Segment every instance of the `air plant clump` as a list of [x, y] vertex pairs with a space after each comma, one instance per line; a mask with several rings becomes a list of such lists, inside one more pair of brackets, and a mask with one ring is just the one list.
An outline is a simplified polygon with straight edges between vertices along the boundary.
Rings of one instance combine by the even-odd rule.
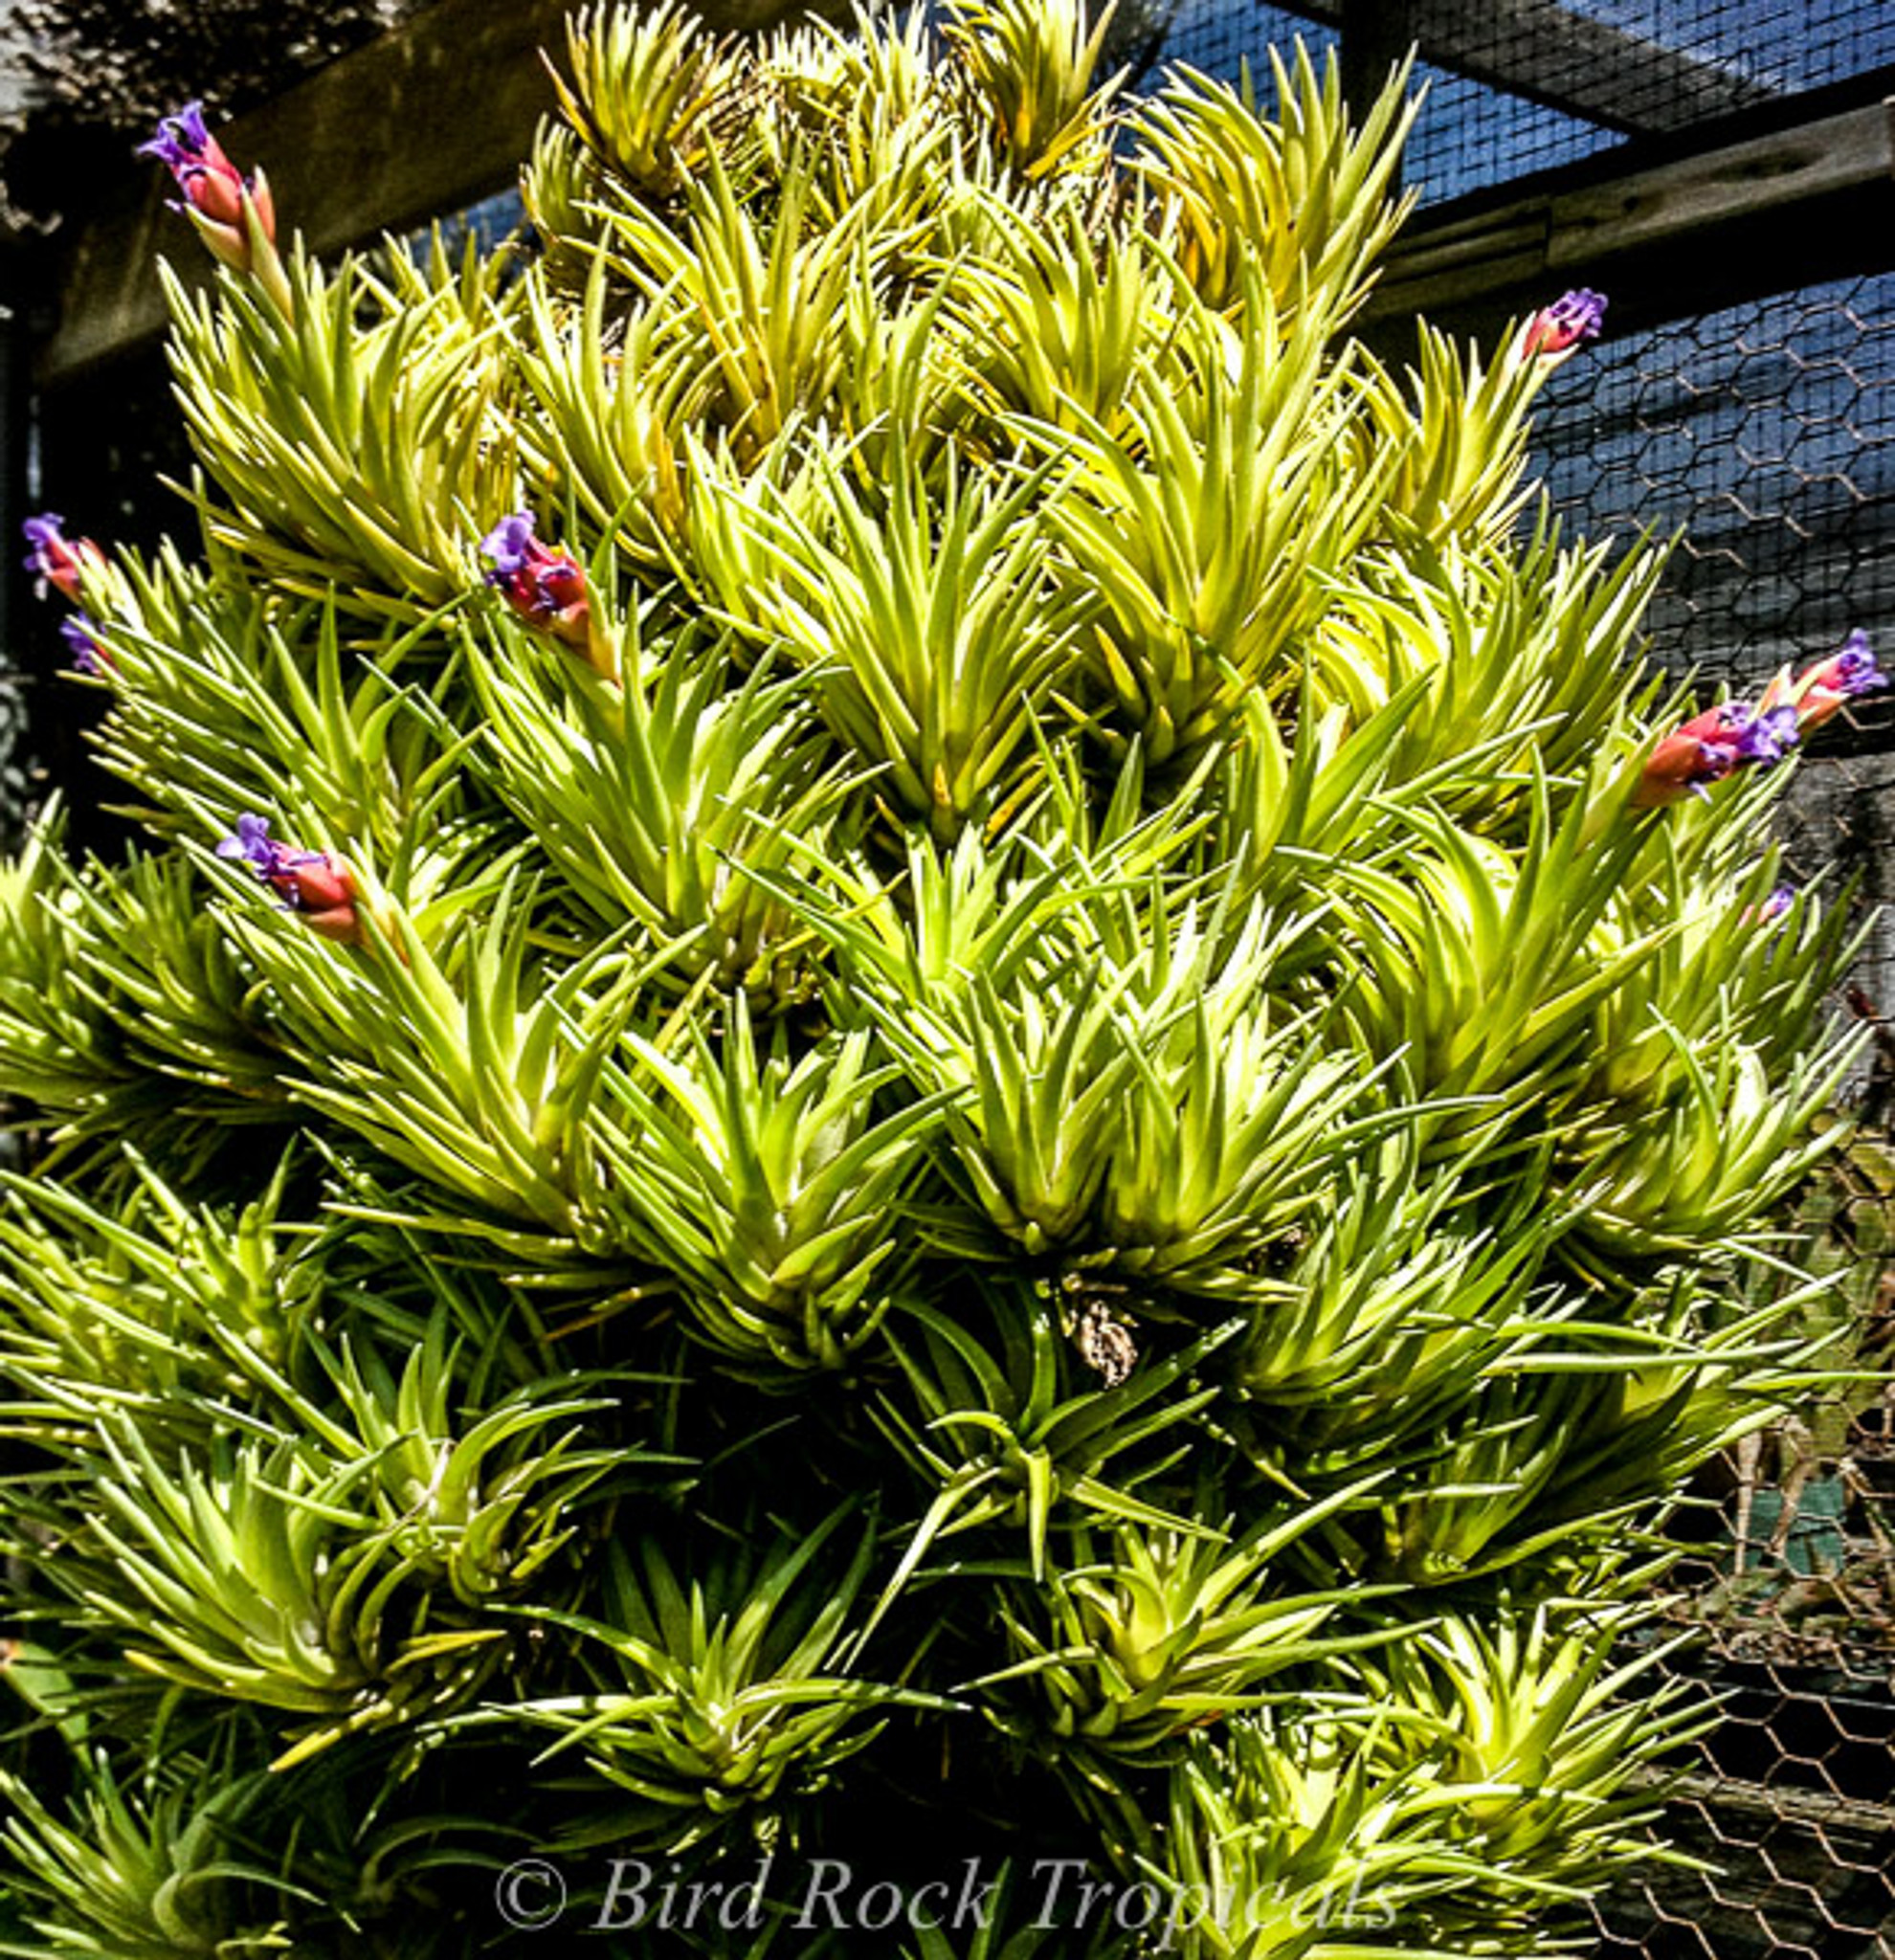
[[192, 109], [148, 145], [218, 266], [206, 291], [170, 280], [172, 372], [199, 465], [180, 538], [152, 553], [73, 543], [48, 515], [27, 540], [105, 706], [96, 744], [143, 827], [123, 862], [68, 862], [54, 814], [0, 878], [0, 1080], [51, 1141], [0, 1203], [0, 1430], [8, 1456], [4, 1952], [478, 1955], [535, 1928], [630, 1952], [1294, 1958], [1539, 1954], [1614, 1875], [1648, 1860], [1666, 1755], [1708, 1716], [1654, 1672], [1664, 1509], [1693, 1472], [1821, 1373], [1819, 1294], [1771, 1239], [1773, 1204], [1837, 1143], [1831, 1102], [1855, 1049], [1819, 1021], [1853, 929], [1833, 895], [1783, 887], [1765, 822], [1804, 742], [1884, 679], [1861, 637], [1749, 701], [1698, 707], [1643, 668], [1638, 633], [1662, 557], [1564, 538], [1526, 473], [1532, 401], [1600, 328], [1600, 296], [1569, 294], [1483, 349], [1423, 327], [1414, 368], [1389, 366], [1349, 330], [1397, 222], [1402, 79], [1350, 122], [1333, 67], [1276, 59], [1260, 94], [1181, 70], [1129, 94], [1076, 0], [975, 0], [725, 42], [666, 0], [581, 11], [524, 184], [540, 248], [310, 257]]

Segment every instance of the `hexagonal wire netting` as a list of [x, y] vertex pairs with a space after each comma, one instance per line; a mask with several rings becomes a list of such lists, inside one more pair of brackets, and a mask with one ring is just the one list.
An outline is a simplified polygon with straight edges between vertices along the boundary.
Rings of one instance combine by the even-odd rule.
[[[1626, 1890], [1602, 1912], [1603, 1952], [1652, 1956], [1894, 1956], [1895, 1941], [1895, 1397], [1871, 1381], [1827, 1397], [1732, 1453], [1701, 1486], [1703, 1552], [1678, 1575], [1690, 1593], [1676, 1613], [1705, 1636], [1677, 1665], [1733, 1698], [1668, 1809], [1672, 1841], [1715, 1870], [1677, 1870]], [[1604, 343], [1586, 366], [1569, 363], [1549, 390], [1540, 436], [1549, 487], [1559, 508], [1591, 535], [1685, 527], [1651, 621], [1655, 654], [1669, 669], [1751, 690], [1785, 661], [1807, 661], [1861, 625], [1886, 650], [1895, 639], [1895, 273], [1810, 287]], [[1799, 1221], [1814, 1261], [1839, 1277], [1839, 1361], [1875, 1369], [1895, 1360], [1895, 1275], [1884, 1278], [1895, 1191], [1891, 1129], [1894, 1042], [1880, 1023], [1895, 1007], [1895, 924], [1886, 914], [1871, 928], [1840, 1012], [1875, 1021], [1876, 1043], [1854, 1087], [1862, 1125], [1846, 1158], [1804, 1194]], [[1895, 821], [1895, 713], [1876, 705], [1818, 740], [1795, 781], [1782, 835], [1793, 877], [1857, 882], [1864, 904], [1893, 898], [1888, 830]]]
[[[1873, 1378], [1825, 1396], [1731, 1452], [1700, 1483], [1676, 1528], [1694, 1543], [1668, 1615], [1697, 1637], [1669, 1664], [1728, 1698], [1717, 1730], [1684, 1754], [1662, 1833], [1689, 1860], [1620, 1887], [1596, 1912], [1595, 1952], [1649, 1960], [1895, 1959], [1895, 1392]], [[1895, 652], [1895, 273], [1773, 291], [1767, 266], [1749, 303], [1606, 340], [1561, 369], [1544, 398], [1537, 448], [1554, 505], [1589, 537], [1684, 532], [1650, 622], [1656, 657], [1706, 688], [1753, 689], [1779, 666], [1828, 652], [1855, 626]], [[1424, 206], [1695, 124], [1895, 63], [1895, 6], [1795, 0], [1403, 0], [1379, 10], [1418, 39], [1428, 93], [1406, 165]], [[1839, 1013], [1873, 1022], [1874, 1045], [1852, 1088], [1862, 1125], [1848, 1155], [1803, 1194], [1790, 1248], [1835, 1278], [1836, 1360], [1869, 1370], [1895, 1363], [1895, 920], [1872, 927]], [[1826, 731], [1800, 767], [1781, 835], [1793, 878], [1857, 884], [1863, 907], [1895, 898], [1895, 706], [1874, 704]], [[1303, 19], [1279, 8], [1188, 0], [1160, 56], [1230, 76], [1270, 37], [1332, 44], [1342, 6], [1311, 4]]]

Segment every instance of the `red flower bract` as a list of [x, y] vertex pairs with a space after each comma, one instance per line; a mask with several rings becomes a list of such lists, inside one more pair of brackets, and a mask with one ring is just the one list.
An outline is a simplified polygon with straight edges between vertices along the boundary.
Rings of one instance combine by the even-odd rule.
[[304, 851], [271, 837], [265, 818], [254, 814], [239, 817], [236, 833], [216, 845], [217, 856], [244, 859], [288, 908], [298, 912], [315, 933], [340, 943], [359, 944], [362, 937], [354, 875], [346, 863], [333, 853]]
[[1569, 292], [1529, 319], [1522, 335], [1520, 350], [1523, 357], [1564, 355], [1578, 345], [1598, 337], [1608, 302], [1604, 295], [1582, 287]]
[[[206, 127], [200, 103], [192, 102], [175, 117], [164, 119], [154, 139], [138, 147], [138, 154], [156, 158], [170, 170], [183, 199], [176, 207], [190, 213], [207, 246], [220, 260], [239, 271], [259, 270], [251, 232], [252, 216], [267, 247], [275, 244], [274, 204], [260, 169], [247, 179], [239, 172]], [[265, 254], [274, 263], [274, 251]]]
[[480, 549], [495, 562], [486, 577], [523, 619], [591, 657], [592, 641], [590, 594], [583, 569], [568, 551], [544, 545], [535, 536], [531, 514], [518, 513], [505, 518], [482, 539]]
[[89, 539], [68, 540], [63, 533], [64, 519], [48, 511], [25, 520], [21, 528], [31, 547], [24, 567], [74, 604], [81, 598], [81, 580], [85, 569], [104, 566], [104, 552]]

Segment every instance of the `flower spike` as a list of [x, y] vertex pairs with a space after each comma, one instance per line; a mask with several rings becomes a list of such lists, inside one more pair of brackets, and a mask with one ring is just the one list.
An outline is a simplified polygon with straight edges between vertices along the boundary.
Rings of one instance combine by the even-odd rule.
[[89, 539], [68, 540], [63, 534], [64, 518], [49, 511], [25, 520], [21, 528], [31, 548], [23, 563], [44, 586], [50, 586], [74, 604], [80, 599], [82, 577], [87, 569], [102, 568], [106, 563], [103, 551]]
[[1860, 628], [1851, 632], [1837, 652], [1811, 665], [1792, 680], [1787, 668], [1772, 681], [1764, 698], [1766, 705], [1788, 704], [1796, 717], [1799, 733], [1807, 734], [1826, 724], [1853, 698], [1890, 686], [1890, 678], [1881, 671], [1866, 635]]
[[78, 613], [61, 620], [58, 631], [72, 656], [73, 668], [78, 673], [89, 678], [105, 678], [113, 666], [112, 658], [96, 637], [97, 626], [83, 613]]
[[1570, 291], [1533, 316], [1527, 323], [1520, 342], [1520, 358], [1558, 359], [1599, 335], [1608, 302], [1604, 295], [1582, 287]]
[[212, 254], [234, 271], [255, 275], [286, 316], [292, 311], [291, 293], [276, 248], [274, 202], [260, 168], [245, 178], [206, 127], [201, 102], [190, 102], [178, 115], [162, 120], [155, 137], [138, 147], [136, 154], [155, 158], [169, 169], [182, 197], [171, 205], [190, 218]]
[[333, 853], [303, 850], [270, 837], [266, 818], [249, 813], [238, 818], [236, 833], [218, 841], [216, 855], [248, 862], [259, 880], [272, 887], [286, 909], [300, 912], [314, 932], [339, 943], [360, 945], [362, 937], [354, 876], [347, 864]]
[[1707, 786], [1747, 766], [1771, 767], [1784, 759], [1799, 739], [1796, 710], [1786, 703], [1753, 706], [1728, 702], [1700, 714], [1659, 741], [1631, 797], [1635, 808], [1657, 808], [1678, 801], [1687, 794], [1705, 795]]
[[524, 512], [506, 516], [480, 542], [480, 550], [494, 562], [485, 581], [499, 590], [518, 616], [580, 653], [607, 679], [614, 677], [615, 660], [593, 616], [584, 570], [568, 550], [546, 546], [535, 537], [533, 516]]

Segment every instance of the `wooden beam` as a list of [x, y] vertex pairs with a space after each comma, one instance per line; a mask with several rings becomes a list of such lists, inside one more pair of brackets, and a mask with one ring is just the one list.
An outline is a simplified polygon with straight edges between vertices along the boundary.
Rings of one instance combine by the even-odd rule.
[[[1476, 9], [1461, 0], [1401, 0], [1402, 26], [1426, 61], [1623, 134], [1666, 133], [1773, 99], [1776, 91], [1722, 64], [1579, 11], [1559, 0], [1491, 0]], [[1295, 11], [1349, 33], [1362, 0], [1289, 0]]]
[[1534, 194], [1462, 215], [1450, 209], [1411, 228], [1395, 245], [1363, 319], [1371, 325], [1419, 312], [1454, 325], [1485, 326], [1504, 312], [1544, 302], [1567, 287], [1585, 283], [1625, 300], [1610, 316], [1613, 326], [1651, 323], [1824, 278], [1884, 268], [1895, 208], [1895, 100], [1890, 99], [1670, 162], [1600, 178], [1595, 166], [1581, 166], [1568, 189], [1553, 176]]
[[[317, 254], [331, 253], [460, 209], [512, 183], [540, 119], [555, 100], [539, 50], [563, 55], [570, 0], [437, 0], [401, 29], [336, 60], [276, 100], [218, 130], [220, 142], [239, 167], [265, 168], [281, 226], [299, 231]], [[162, 253], [188, 276], [202, 277], [206, 258], [185, 220], [166, 207], [172, 189], [163, 169], [151, 164], [127, 182], [123, 194], [76, 237], [58, 276], [60, 316], [36, 363], [41, 385], [58, 385], [155, 337], [165, 323], [154, 263]], [[785, 11], [782, 0], [701, 0], [700, 10], [722, 29], [759, 27]]]
[[1360, 115], [1387, 84], [1392, 71], [1405, 60], [1415, 43], [1414, 19], [1416, 0], [1326, 0], [1333, 7], [1340, 33], [1338, 47], [1344, 100]]

